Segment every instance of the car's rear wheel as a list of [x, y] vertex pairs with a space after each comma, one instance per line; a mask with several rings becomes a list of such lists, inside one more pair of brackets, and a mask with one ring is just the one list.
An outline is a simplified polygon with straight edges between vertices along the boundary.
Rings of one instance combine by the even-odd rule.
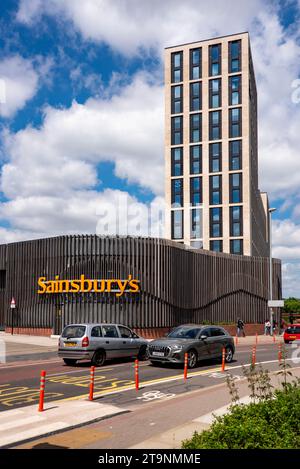
[[285, 344], [289, 344], [290, 342], [291, 341], [285, 340], [284, 339]]
[[71, 366], [76, 364], [77, 360], [75, 359], [64, 358], [63, 360], [65, 364]]
[[191, 368], [195, 368], [195, 367], [197, 364], [198, 359], [197, 352], [194, 350], [190, 350], [188, 353], [188, 367]]
[[92, 364], [95, 366], [102, 366], [104, 364], [106, 356], [105, 357], [105, 352], [102, 350], [97, 350], [94, 354], [92, 360]]
[[142, 345], [140, 349], [137, 357], [139, 360], [144, 361], [148, 359], [149, 358], [149, 354], [148, 347], [146, 345]]
[[233, 359], [233, 349], [229, 346], [228, 345], [225, 349], [225, 359], [226, 363], [231, 363]]

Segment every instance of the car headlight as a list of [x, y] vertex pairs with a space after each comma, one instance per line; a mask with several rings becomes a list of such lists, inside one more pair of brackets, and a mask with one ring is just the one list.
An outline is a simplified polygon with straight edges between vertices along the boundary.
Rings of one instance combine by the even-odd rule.
[[172, 347], [171, 347], [173, 351], [181, 351], [183, 347], [182, 345], [172, 345]]

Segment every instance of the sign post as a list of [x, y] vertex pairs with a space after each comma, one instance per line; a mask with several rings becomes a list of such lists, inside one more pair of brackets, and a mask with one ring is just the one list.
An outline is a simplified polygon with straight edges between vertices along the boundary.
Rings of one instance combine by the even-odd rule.
[[12, 314], [12, 326], [11, 333], [13, 336], [14, 328], [14, 311], [16, 307], [16, 303], [14, 297], [12, 297], [10, 305], [11, 310]]

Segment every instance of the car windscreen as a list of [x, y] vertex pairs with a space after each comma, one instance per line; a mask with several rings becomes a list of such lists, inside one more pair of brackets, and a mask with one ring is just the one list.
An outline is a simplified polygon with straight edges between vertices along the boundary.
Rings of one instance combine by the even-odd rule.
[[200, 328], [188, 327], [178, 327], [169, 333], [167, 337], [169, 338], [180, 339], [195, 339], [198, 334], [200, 330]]
[[66, 327], [65, 327], [64, 331], [63, 329], [62, 337], [67, 338], [81, 338], [85, 335], [86, 327], [87, 326], [81, 325], [71, 325]]
[[286, 330], [287, 333], [290, 334], [300, 334], [300, 326], [291, 326], [293, 327], [288, 327]]

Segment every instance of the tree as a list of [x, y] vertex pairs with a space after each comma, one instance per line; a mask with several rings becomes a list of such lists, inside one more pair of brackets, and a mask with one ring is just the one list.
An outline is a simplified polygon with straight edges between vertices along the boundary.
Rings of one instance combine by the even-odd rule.
[[289, 298], [284, 300], [284, 304], [283, 313], [286, 314], [290, 315], [294, 313], [300, 313], [300, 300], [296, 298], [292, 297]]

